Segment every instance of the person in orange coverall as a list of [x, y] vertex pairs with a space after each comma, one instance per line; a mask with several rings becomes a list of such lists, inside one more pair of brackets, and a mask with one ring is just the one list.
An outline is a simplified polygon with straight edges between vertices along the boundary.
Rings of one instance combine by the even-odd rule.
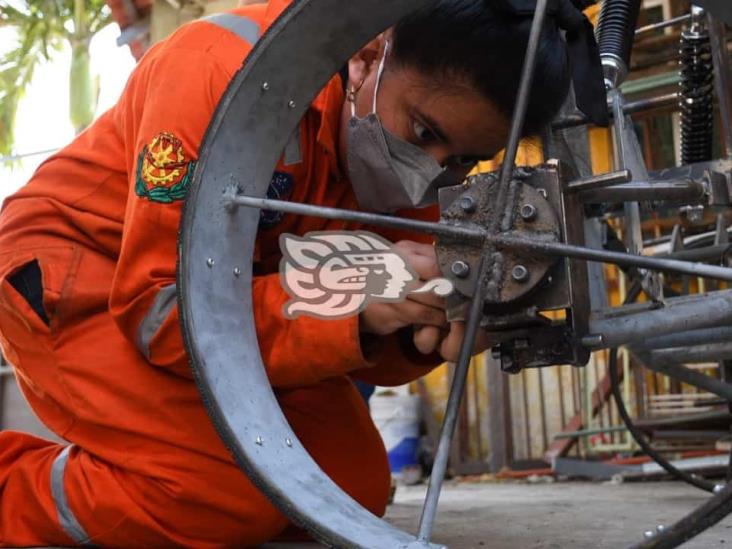
[[[116, 106], [40, 167], [28, 184], [5, 202], [0, 219], [0, 344], [30, 405], [44, 424], [69, 444], [58, 444], [17, 432], [0, 432], [0, 546], [83, 545], [130, 547], [190, 546], [195, 547], [250, 546], [296, 531], [235, 464], [210, 423], [193, 379], [180, 332], [175, 294], [176, 239], [182, 206], [205, 131], [221, 96], [258, 38], [289, 2], [273, 0], [186, 24], [143, 57]], [[406, 215], [435, 218], [434, 209], [392, 200], [388, 193], [364, 195], [364, 177], [353, 173], [354, 166], [368, 164], [373, 151], [349, 138], [351, 121], [376, 120], [392, 139], [409, 145], [407, 154], [464, 176], [478, 159], [492, 157], [504, 143], [531, 19], [504, 16], [481, 0], [451, 0], [409, 17], [364, 47], [315, 99], [273, 175], [269, 196], [300, 202], [383, 211], [406, 208]], [[287, 321], [281, 310], [288, 297], [280, 285], [278, 237], [283, 231], [300, 235], [312, 230], [357, 229], [356, 225], [264, 211], [261, 218], [253, 286], [256, 325], [264, 363], [282, 409], [304, 446], [327, 474], [355, 499], [378, 516], [384, 512], [389, 488], [389, 472], [384, 448], [352, 379], [393, 385], [413, 380], [458, 351], [462, 325], [447, 325], [441, 299], [414, 296], [402, 303], [375, 303], [353, 318], [328, 321], [304, 316]], [[529, 133], [547, 123], [562, 102], [568, 89], [568, 50], [551, 19], [544, 32], [526, 128]], [[382, 235], [397, 241], [409, 263], [425, 279], [439, 275], [431, 246], [413, 235], [384, 231]]]

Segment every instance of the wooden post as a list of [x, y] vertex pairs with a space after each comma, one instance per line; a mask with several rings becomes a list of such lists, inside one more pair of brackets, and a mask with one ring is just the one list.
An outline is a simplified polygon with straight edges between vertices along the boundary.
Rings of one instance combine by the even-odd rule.
[[484, 355], [488, 395], [489, 457], [490, 472], [496, 473], [505, 467], [510, 467], [513, 460], [513, 444], [509, 384], [508, 376], [501, 371], [499, 362], [491, 356], [488, 351]]

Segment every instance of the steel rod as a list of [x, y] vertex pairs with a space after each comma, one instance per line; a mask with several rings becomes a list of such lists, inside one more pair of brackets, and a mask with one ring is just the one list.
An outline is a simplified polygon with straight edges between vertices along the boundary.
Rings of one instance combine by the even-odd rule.
[[[517, 100], [514, 108], [508, 142], [501, 167], [499, 179], [499, 190], [496, 202], [496, 211], [502, 212], [506, 203], [510, 181], [513, 174], [517, 152], [523, 129], [533, 80], [540, 37], [545, 18], [548, 0], [537, 0], [522, 71]], [[501, 216], [495, 216], [492, 229], [496, 232], [501, 222]]]
[[230, 199], [232, 203], [237, 205], [301, 215], [355, 222], [426, 233], [437, 236], [445, 236], [453, 238], [470, 240], [479, 243], [485, 241], [486, 231], [479, 227], [449, 225], [425, 221], [402, 218], [379, 214], [284, 201], [253, 197], [242, 195], [238, 195]]
[[665, 257], [687, 261], [713, 261], [717, 262], [722, 261], [727, 254], [732, 250], [732, 244], [719, 244], [697, 248], [693, 248], [682, 250], [675, 252], [657, 254], [653, 257]]
[[632, 174], [628, 169], [596, 175], [581, 179], [569, 182], [566, 187], [566, 193], [573, 193], [607, 187], [630, 182], [632, 179]]
[[[623, 108], [624, 114], [634, 114], [658, 109], [667, 108], [679, 109], [678, 101], [679, 97], [677, 92], [674, 92], [650, 98], [642, 99], [626, 103]], [[575, 113], [556, 120], [551, 125], [553, 130], [558, 130], [585, 125], [589, 123], [589, 119], [583, 113]], [[612, 109], [609, 109], [609, 116], [613, 118]]]
[[473, 241], [479, 243], [489, 243], [504, 249], [514, 248], [535, 251], [549, 256], [564, 257], [614, 264], [622, 266], [632, 266], [665, 272], [669, 272], [722, 280], [732, 281], [732, 269], [723, 267], [687, 262], [671, 259], [642, 256], [604, 250], [599, 250], [561, 243], [502, 234], [491, 235], [483, 228], [476, 226], [459, 226], [394, 217], [366, 212], [324, 207], [298, 203], [237, 195], [230, 199], [232, 203], [239, 205], [296, 214], [358, 222], [368, 224], [415, 231]]
[[687, 262], [670, 259], [663, 259], [606, 250], [599, 250], [555, 242], [543, 241], [536, 239], [530, 240], [522, 237], [497, 235], [494, 238], [498, 247], [525, 249], [551, 256], [564, 257], [615, 264], [619, 266], [636, 267], [657, 271], [669, 272], [722, 280], [732, 281], [732, 269], [718, 266]]
[[656, 23], [650, 24], [637, 28], [635, 32], [636, 37], [643, 34], [657, 30], [680, 24], [686, 23], [691, 17], [689, 13]]
[[[438, 502], [449, 458], [451, 443], [453, 437], [459, 411], [465, 389], [468, 371], [473, 354], [474, 346], [483, 313], [483, 295], [484, 291], [483, 276], [477, 276], [468, 319], [455, 370], [452, 383], [431, 475], [419, 526], [418, 539], [423, 542], [428, 542], [431, 536], [436, 515]], [[482, 256], [477, 271], [482, 275], [484, 270], [485, 260]]]
[[698, 201], [705, 198], [703, 185], [693, 180], [680, 181], [635, 182], [582, 191], [580, 195], [581, 203], [608, 203], [647, 201]]

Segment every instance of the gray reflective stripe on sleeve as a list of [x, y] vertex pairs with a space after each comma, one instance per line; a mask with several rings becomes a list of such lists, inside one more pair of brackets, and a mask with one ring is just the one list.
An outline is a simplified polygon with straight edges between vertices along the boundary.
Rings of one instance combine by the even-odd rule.
[[[253, 45], [259, 39], [259, 26], [253, 21], [245, 17], [229, 13], [217, 13], [201, 18], [202, 21], [205, 21], [231, 31], [242, 39]], [[301, 163], [302, 159], [299, 125], [298, 124], [286, 145], [283, 155], [283, 162], [285, 166], [289, 166]]]
[[50, 480], [52, 497], [56, 507], [59, 522], [61, 527], [68, 536], [76, 543], [80, 545], [88, 545], [90, 540], [88, 535], [76, 518], [69, 506], [64, 485], [64, 478], [66, 466], [70, 452], [73, 446], [67, 446], [58, 454], [53, 463], [51, 469], [51, 476]]
[[285, 148], [283, 156], [283, 162], [285, 166], [289, 166], [301, 163], [302, 161], [302, 157], [300, 139], [300, 124], [298, 123], [288, 141]]
[[160, 289], [147, 314], [140, 324], [137, 335], [137, 346], [141, 353], [149, 360], [150, 358], [150, 343], [172, 310], [176, 302], [176, 285], [173, 284]]
[[202, 18], [199, 20], [208, 22], [228, 30], [232, 32], [244, 40], [251, 44], [255, 44], [259, 37], [259, 27], [257, 23], [248, 18], [230, 13], [217, 13]]

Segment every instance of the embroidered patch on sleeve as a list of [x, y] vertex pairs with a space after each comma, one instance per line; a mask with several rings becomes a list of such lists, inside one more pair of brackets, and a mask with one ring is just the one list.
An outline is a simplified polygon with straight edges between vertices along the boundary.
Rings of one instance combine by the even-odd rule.
[[154, 137], [150, 143], [144, 147], [138, 159], [135, 190], [136, 194], [141, 197], [155, 202], [166, 203], [183, 200], [187, 193], [195, 163], [187, 158], [181, 140], [167, 132], [161, 132]]
[[[286, 200], [290, 195], [294, 186], [293, 176], [284, 172], [274, 172], [272, 179], [267, 191], [267, 199]], [[284, 216], [284, 213], [279, 211], [261, 210], [259, 226], [260, 229], [270, 229], [279, 223]]]

